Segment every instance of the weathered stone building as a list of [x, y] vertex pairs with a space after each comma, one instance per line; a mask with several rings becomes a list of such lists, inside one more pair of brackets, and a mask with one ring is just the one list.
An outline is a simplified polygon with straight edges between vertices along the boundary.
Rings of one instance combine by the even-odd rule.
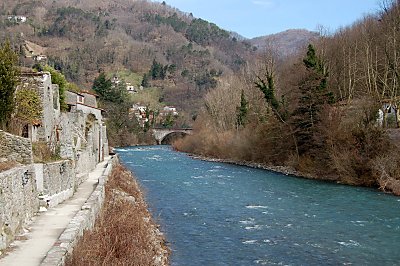
[[[101, 162], [104, 158], [104, 156], [108, 154], [108, 143], [106, 129], [105, 124], [104, 126], [102, 115], [104, 111], [98, 107], [97, 101], [98, 95], [85, 91], [79, 93], [67, 91], [66, 96], [67, 100], [67, 104], [69, 107], [70, 113], [77, 114], [81, 114], [85, 119], [85, 125], [82, 125], [82, 120], [79, 122], [75, 122], [75, 126], [76, 125], [80, 124], [81, 127], [85, 126], [85, 134], [81, 134], [76, 136], [77, 144], [79, 144], [78, 151], [82, 145], [86, 143], [90, 143], [92, 152], [96, 155], [96, 162]], [[75, 117], [75, 121], [79, 121], [79, 118]]]
[[[67, 103], [70, 107], [68, 112], [60, 112], [59, 86], [52, 83], [50, 72], [42, 72], [22, 71], [21, 84], [17, 89], [23, 88], [35, 90], [40, 97], [43, 107], [41, 120], [32, 125], [24, 125], [28, 127], [27, 134], [23, 136], [17, 136], [0, 131], [0, 160], [14, 161], [24, 165], [0, 173], [0, 250], [5, 249], [32, 216], [39, 211], [39, 198], [44, 206], [54, 206], [73, 195], [78, 185], [82, 183], [99, 162], [103, 161], [108, 154], [108, 143], [106, 133], [106, 128], [103, 123], [102, 110], [97, 107], [97, 96], [89, 92], [77, 93], [67, 92]], [[46, 143], [60, 160], [52, 162], [44, 162], [33, 164], [32, 147], [39, 142]]]
[[29, 125], [28, 136], [33, 142], [42, 141], [52, 143], [56, 142], [57, 126], [59, 122], [60, 111], [59, 96], [59, 90], [58, 85], [52, 84], [50, 72], [43, 72], [23, 71], [21, 74], [21, 85], [16, 89], [25, 88], [35, 90], [41, 98], [43, 110], [41, 120], [34, 125]]

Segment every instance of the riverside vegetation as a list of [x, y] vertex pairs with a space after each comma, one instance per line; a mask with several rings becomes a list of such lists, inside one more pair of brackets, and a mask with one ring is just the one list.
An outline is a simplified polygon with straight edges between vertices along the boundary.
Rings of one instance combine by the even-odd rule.
[[[273, 49], [269, 50], [260, 61], [260, 72], [254, 72], [254, 68], [249, 67], [243, 70], [242, 74], [227, 79], [205, 96], [205, 107], [201, 117], [195, 122], [195, 134], [175, 143], [174, 147], [179, 150], [210, 157], [260, 163], [273, 166], [284, 166], [294, 169], [303, 176], [319, 179], [326, 179], [348, 184], [379, 187], [380, 189], [400, 195], [400, 162], [398, 141], [399, 131], [399, 120], [397, 107], [399, 103], [399, 49], [400, 1], [386, 1], [381, 12], [367, 16], [349, 27], [341, 29], [332, 35], [323, 35], [316, 41], [308, 46], [306, 53], [282, 61], [274, 55]], [[379, 118], [379, 108], [383, 114]]]
[[85, 232], [83, 236], [80, 240], [66, 264], [70, 266], [77, 265], [158, 265], [156, 266], [168, 265], [168, 257], [169, 251], [165, 243], [165, 239], [158, 229], [149, 212], [138, 184], [134, 179], [131, 173], [119, 164], [113, 171], [106, 185], [106, 194], [105, 203], [93, 230]]

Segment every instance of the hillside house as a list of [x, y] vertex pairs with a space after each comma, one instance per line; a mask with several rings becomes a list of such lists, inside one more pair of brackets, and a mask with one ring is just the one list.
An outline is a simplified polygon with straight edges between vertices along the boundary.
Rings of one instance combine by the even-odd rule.
[[111, 81], [114, 85], [118, 85], [121, 81], [118, 77], [119, 76], [114, 76], [111, 80]]
[[44, 55], [40, 54], [42, 55], [37, 55], [33, 57], [35, 62], [40, 63], [47, 63], [47, 59], [48, 59], [46, 55]]
[[129, 113], [132, 115], [134, 115], [142, 128], [145, 126], [146, 122], [148, 122], [153, 118], [153, 114], [149, 114], [149, 117], [147, 117], [147, 106], [144, 106], [139, 104], [134, 104], [131, 109], [130, 107]]
[[396, 97], [392, 99], [383, 99], [381, 102], [381, 106], [382, 106], [379, 113], [377, 123], [381, 126], [388, 128], [398, 127], [399, 123], [400, 114], [399, 113], [398, 103], [400, 102], [400, 97]]
[[26, 16], [16, 15], [10, 15], [12, 16], [8, 16], [8, 21], [16, 23], [25, 23], [27, 21], [27, 17]]
[[179, 115], [179, 112], [177, 112], [177, 108], [173, 106], [165, 106], [161, 112], [160, 113], [161, 116], [166, 116], [170, 115], [177, 116]]
[[130, 83], [126, 83], [126, 88], [129, 94], [130, 93], [138, 93], [137, 89]]

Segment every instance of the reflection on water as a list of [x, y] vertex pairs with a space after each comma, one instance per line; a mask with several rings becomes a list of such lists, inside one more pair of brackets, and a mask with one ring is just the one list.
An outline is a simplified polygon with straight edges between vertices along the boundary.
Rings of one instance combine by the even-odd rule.
[[117, 149], [124, 164], [135, 173], [146, 192], [153, 214], [159, 221], [167, 235], [172, 251], [172, 265], [351, 265], [395, 265], [400, 263], [400, 200], [395, 197], [364, 188], [351, 187], [290, 177], [262, 170], [219, 163], [206, 162], [193, 159], [184, 154], [175, 152], [165, 146], [152, 146]]

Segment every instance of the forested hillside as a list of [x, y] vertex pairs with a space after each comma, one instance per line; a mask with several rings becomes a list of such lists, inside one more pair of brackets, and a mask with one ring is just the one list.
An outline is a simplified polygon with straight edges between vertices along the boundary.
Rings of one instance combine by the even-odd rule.
[[[169, 104], [173, 104], [194, 114], [200, 105], [201, 96], [210, 89], [215, 88], [221, 76], [230, 75], [240, 69], [253, 56], [255, 49], [249, 42], [237, 40], [231, 33], [220, 28], [216, 25], [182, 12], [164, 4], [141, 1], [120, 0], [116, 1], [81, 1], [63, 0], [57, 1], [45, 0], [37, 1], [33, 0], [13, 1], [5, 0], [2, 5], [1, 11], [3, 16], [0, 26], [1, 34], [10, 37], [15, 45], [23, 45], [23, 41], [28, 40], [45, 48], [45, 52], [49, 59], [49, 64], [59, 70], [70, 80], [84, 87], [90, 86], [99, 72], [114, 73], [121, 71], [128, 71], [142, 76], [149, 72], [155, 61], [163, 70], [159, 73], [152, 73], [150, 85], [163, 88], [162, 100]], [[8, 14], [27, 16], [27, 23], [10, 23], [6, 18]]]
[[299, 52], [299, 50], [307, 46], [310, 42], [314, 41], [319, 38], [319, 33], [301, 29], [291, 29], [275, 34], [264, 36], [257, 37], [250, 40], [251, 44], [255, 46], [260, 50], [275, 48], [278, 52], [281, 57], [293, 56]]
[[399, 126], [400, 56], [400, 3], [396, 1], [387, 1], [380, 12], [361, 19], [351, 26], [339, 30], [332, 35], [320, 36], [301, 54], [293, 56], [282, 61], [276, 51], [271, 50], [260, 59], [258, 75], [248, 71], [227, 80], [205, 96], [206, 108], [194, 127], [198, 133], [175, 144], [178, 149], [213, 157], [263, 163], [269, 165], [282, 165], [293, 169], [308, 177], [334, 180], [341, 183], [375, 186], [400, 194]]

